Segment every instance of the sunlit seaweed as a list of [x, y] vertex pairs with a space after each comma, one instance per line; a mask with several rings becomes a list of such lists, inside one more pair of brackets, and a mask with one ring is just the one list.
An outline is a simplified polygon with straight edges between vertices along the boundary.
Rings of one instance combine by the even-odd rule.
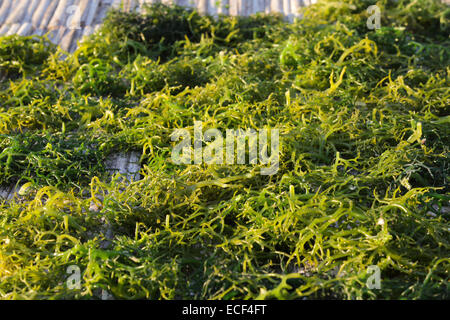
[[[0, 37], [0, 183], [23, 185], [15, 199], [0, 204], [0, 298], [5, 299], [86, 299], [99, 298], [102, 288], [117, 298], [180, 299], [295, 299], [299, 298], [376, 299], [400, 299], [449, 298], [450, 243], [449, 176], [450, 115], [448, 9], [438, 1], [380, 1], [383, 28], [369, 31], [366, 26], [368, 1], [353, 0], [344, 2], [322, 1], [304, 10], [304, 19], [288, 24], [279, 16], [225, 17], [213, 18], [175, 7], [150, 6], [141, 14], [110, 11], [103, 27], [70, 55], [51, 45], [45, 37]], [[171, 162], [171, 132], [176, 128], [192, 128], [195, 120], [203, 121], [205, 128], [279, 128], [281, 137], [280, 168], [275, 176], [260, 176], [260, 166], [192, 165], [177, 166]], [[103, 165], [109, 154], [141, 150], [142, 180], [126, 182], [117, 175], [111, 178]], [[66, 286], [67, 266], [78, 265], [82, 271], [82, 289], [72, 291]], [[382, 283], [380, 291], [366, 287], [369, 265], [380, 266]], [[114, 235], [107, 236], [106, 225]]]

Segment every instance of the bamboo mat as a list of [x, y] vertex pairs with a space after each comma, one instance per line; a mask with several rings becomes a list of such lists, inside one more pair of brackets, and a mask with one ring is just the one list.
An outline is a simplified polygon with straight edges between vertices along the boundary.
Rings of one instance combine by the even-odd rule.
[[135, 10], [139, 11], [144, 3], [154, 3], [161, 2], [167, 4], [173, 3], [183, 6], [195, 8], [200, 12], [214, 15], [219, 14], [240, 15], [244, 16], [259, 12], [279, 12], [291, 19], [297, 16], [300, 7], [313, 3], [316, 0], [183, 0], [0, 0], [0, 35], [8, 35], [17, 34], [25, 36], [30, 35], [42, 35], [48, 33], [51, 41], [60, 45], [62, 49], [72, 52], [76, 49], [78, 40], [95, 31], [101, 24], [108, 10], [112, 7], [120, 8], [127, 11]]

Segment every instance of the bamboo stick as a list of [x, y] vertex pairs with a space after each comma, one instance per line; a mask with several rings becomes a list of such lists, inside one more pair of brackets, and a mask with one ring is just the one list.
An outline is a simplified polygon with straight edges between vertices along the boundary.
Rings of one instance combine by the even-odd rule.
[[70, 0], [60, 0], [58, 5], [51, 20], [50, 21], [48, 27], [50, 29], [62, 26], [64, 23], [64, 18], [66, 14], [67, 9], [70, 5], [72, 1]]
[[139, 0], [132, 0], [131, 3], [131, 10], [134, 12], [138, 10], [140, 6]]
[[218, 13], [218, 9], [216, 5], [217, 0], [209, 0], [207, 4], [207, 9], [208, 9], [207, 13], [210, 15], [215, 16], [217, 16]]
[[199, 0], [198, 5], [198, 9], [199, 13], [204, 14], [208, 13], [208, 1], [206, 0]]
[[43, 18], [48, 7], [49, 7], [50, 3], [53, 0], [42, 0], [44, 1], [40, 1], [39, 5], [36, 9], [32, 16], [32, 17], [31, 21], [34, 26], [40, 26]]
[[298, 16], [298, 0], [291, 0], [291, 8], [293, 16]]
[[146, 0], [136, 0], [134, 4], [134, 11], [138, 12], [139, 13], [141, 12], [142, 6], [145, 1]]
[[252, 12], [253, 14], [259, 12], [263, 11], [262, 6], [263, 8], [261, 0], [254, 0], [253, 7], [253, 12]]
[[29, 6], [26, 10], [26, 14], [24, 20], [26, 22], [30, 22], [32, 21], [32, 17], [37, 8], [41, 1], [42, 0], [32, 0], [32, 1]]
[[131, 0], [130, 3], [131, 10], [132, 12], [136, 11], [139, 7], [139, 0]]
[[105, 162], [105, 166], [108, 171], [117, 172], [121, 174], [126, 175], [128, 181], [135, 180], [140, 180], [140, 173], [139, 175], [140, 168], [140, 153], [136, 152], [131, 152], [129, 153], [117, 153], [110, 156]]
[[40, 29], [35, 29], [33, 33], [38, 36], [42, 36], [46, 33], [45, 32], [44, 30], [39, 28]]
[[242, 15], [244, 8], [243, 4], [243, 0], [235, 0], [237, 3], [237, 15]]
[[123, 10], [126, 12], [128, 12], [132, 9], [130, 8], [131, 4], [130, 1], [132, 0], [123, 0]]
[[57, 34], [59, 30], [58, 29], [55, 29], [48, 31], [47, 34], [48, 39], [52, 42], [55, 43], [54, 38], [55, 40], [56, 34]]
[[5, 34], [8, 36], [16, 33], [19, 28], [20, 28], [21, 24], [17, 23], [13, 24], [12, 24], [9, 29], [7, 33]]
[[7, 186], [0, 186], [0, 198], [2, 198], [5, 200], [12, 200], [20, 190], [22, 187], [23, 186], [9, 185]]
[[266, 12], [266, 6], [267, 0], [258, 0], [260, 10], [259, 8], [260, 13], [261, 12]]
[[[26, 10], [30, 2], [30, 0], [15, 0], [15, 2], [12, 7], [12, 11], [9, 14], [8, 18], [7, 18], [5, 23], [8, 24], [21, 23], [26, 13]], [[17, 1], [19, 1], [18, 5]]]
[[79, 20], [81, 28], [84, 28], [86, 25], [86, 21], [88, 13], [88, 7], [91, 0], [81, 0], [78, 5], [79, 5], [80, 15], [81, 13], [80, 22]]
[[115, 8], [120, 8], [122, 4], [122, 0], [113, 0], [112, 3], [112, 7]]
[[77, 50], [78, 42], [82, 33], [82, 30], [75, 30], [74, 29], [75, 33], [73, 37], [72, 42], [68, 50], [68, 51], [72, 53]]
[[55, 11], [57, 7], [59, 2], [51, 0], [49, 3], [47, 8], [45, 8], [45, 13], [42, 19], [40, 26], [40, 28], [45, 30], [48, 26], [50, 21], [52, 18]]
[[76, 49], [77, 51], [78, 43], [78, 42], [80, 39], [81, 34], [83, 33], [82, 30], [72, 30], [74, 31], [74, 35], [73, 36], [70, 44], [68, 48], [67, 49], [68, 52], [73, 53]]
[[27, 36], [31, 34], [33, 30], [33, 28], [31, 22], [26, 22], [17, 30], [17, 34], [21, 36]]
[[95, 17], [95, 14], [97, 10], [99, 4], [99, 0], [92, 0], [90, 1], [89, 12], [86, 19], [86, 26], [87, 26], [92, 24]]
[[291, 12], [291, 9], [290, 4], [291, 6], [290, 0], [283, 0], [283, 11], [284, 15], [289, 16], [290, 16]]
[[84, 4], [79, 0], [74, 0], [74, 1], [71, 6], [69, 6], [66, 10], [67, 16], [64, 21], [66, 21], [65, 26], [71, 29], [81, 29], [82, 25], [83, 9], [81, 5]]
[[60, 41], [65, 33], [67, 29], [67, 28], [63, 26], [59, 26], [56, 30], [54, 30], [52, 41], [52, 42], [56, 44], [60, 43]]
[[230, 0], [229, 6], [230, 6], [229, 10], [229, 14], [235, 16], [239, 15], [238, 14], [238, 3], [234, 0]]
[[4, 0], [0, 8], [0, 24], [4, 24], [3, 23], [6, 19], [9, 13], [11, 8], [12, 0]]
[[91, 26], [86, 26], [83, 31], [83, 32], [81, 36], [81, 42], [83, 42], [85, 36], [86, 37], [90, 35], [94, 32], [94, 28]]
[[180, 0], [176, 1], [176, 4], [180, 6], [188, 7], [190, 6], [189, 1], [190, 0]]
[[221, 14], [228, 15], [229, 13], [229, 0], [221, 0], [221, 4], [218, 9], [218, 13]]
[[95, 16], [94, 22], [92, 23], [97, 24], [101, 24], [106, 16], [107, 11], [110, 9], [110, 5], [106, 5], [105, 3], [100, 3], [99, 7]]
[[270, 5], [270, 11], [273, 12], [282, 12], [282, 0], [271, 0]]
[[2, 35], [6, 34], [9, 29], [9, 25], [7, 25], [5, 24], [1, 26], [0, 31], [0, 35]]
[[253, 12], [253, 0], [243, 0], [243, 2], [242, 7], [243, 5], [242, 15], [247, 16], [251, 15]]
[[69, 30], [63, 35], [61, 40], [60, 43], [59, 42], [61, 48], [66, 51], [69, 51], [73, 40], [77, 30], [75, 29], [68, 29]]
[[192, 8], [196, 8], [196, 4], [194, 0], [185, 0], [186, 2], [186, 6]]

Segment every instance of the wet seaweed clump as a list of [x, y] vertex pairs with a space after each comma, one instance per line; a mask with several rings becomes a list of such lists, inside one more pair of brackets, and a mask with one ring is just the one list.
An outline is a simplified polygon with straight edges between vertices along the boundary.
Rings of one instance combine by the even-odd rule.
[[4, 78], [16, 78], [28, 73], [32, 73], [46, 63], [49, 57], [55, 50], [55, 46], [46, 38], [33, 36], [23, 37], [15, 35], [5, 36], [0, 38], [0, 76]]
[[[0, 299], [100, 299], [102, 290], [118, 299], [406, 299], [449, 299], [450, 258], [450, 85], [449, 8], [435, 0], [323, 1], [303, 9], [303, 18], [288, 24], [281, 16], [260, 14], [249, 17], [210, 17], [191, 10], [158, 4], [137, 13], [110, 11], [102, 28], [81, 43], [75, 53], [65, 53], [43, 37], [0, 37], [0, 198], [5, 187], [17, 186], [14, 198], [0, 200]], [[170, 157], [175, 144], [170, 138], [175, 129], [185, 128], [192, 133], [197, 120], [207, 129], [279, 129], [279, 167], [275, 175], [260, 175], [264, 165], [176, 164]], [[139, 178], [112, 173], [107, 164], [113, 155], [139, 152]], [[381, 15], [381, 28], [372, 30], [367, 27], [369, 5], [378, 5]], [[68, 278], [75, 265], [80, 271], [80, 288], [71, 286]], [[370, 286], [375, 270], [380, 270], [380, 285]]]

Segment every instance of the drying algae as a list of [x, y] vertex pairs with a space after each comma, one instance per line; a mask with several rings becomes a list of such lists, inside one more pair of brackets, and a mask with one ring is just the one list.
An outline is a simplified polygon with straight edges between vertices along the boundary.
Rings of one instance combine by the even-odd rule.
[[[249, 17], [209, 17], [178, 7], [150, 6], [140, 13], [110, 11], [102, 28], [81, 43], [73, 54], [66, 53], [43, 37], [0, 37], [0, 186], [18, 186], [14, 198], [0, 200], [0, 299], [100, 299], [106, 295], [118, 299], [440, 299], [448, 299], [450, 260], [449, 164], [450, 126], [449, 8], [438, 0], [349, 1], [323, 1], [304, 9], [302, 20], [287, 23], [282, 16], [260, 14]], [[170, 139], [175, 129], [187, 129], [192, 133], [196, 121], [201, 121], [204, 129], [279, 129], [279, 168], [275, 175], [261, 175], [263, 164], [175, 164], [170, 156], [176, 143]], [[112, 174], [104, 165], [112, 154], [137, 152], [140, 156], [140, 179], [128, 181], [118, 174]], [[381, 29], [368, 29], [368, 6], [375, 4], [381, 9]], [[368, 285], [379, 267], [380, 286]], [[80, 283], [74, 281], [75, 271], [80, 270]]]

